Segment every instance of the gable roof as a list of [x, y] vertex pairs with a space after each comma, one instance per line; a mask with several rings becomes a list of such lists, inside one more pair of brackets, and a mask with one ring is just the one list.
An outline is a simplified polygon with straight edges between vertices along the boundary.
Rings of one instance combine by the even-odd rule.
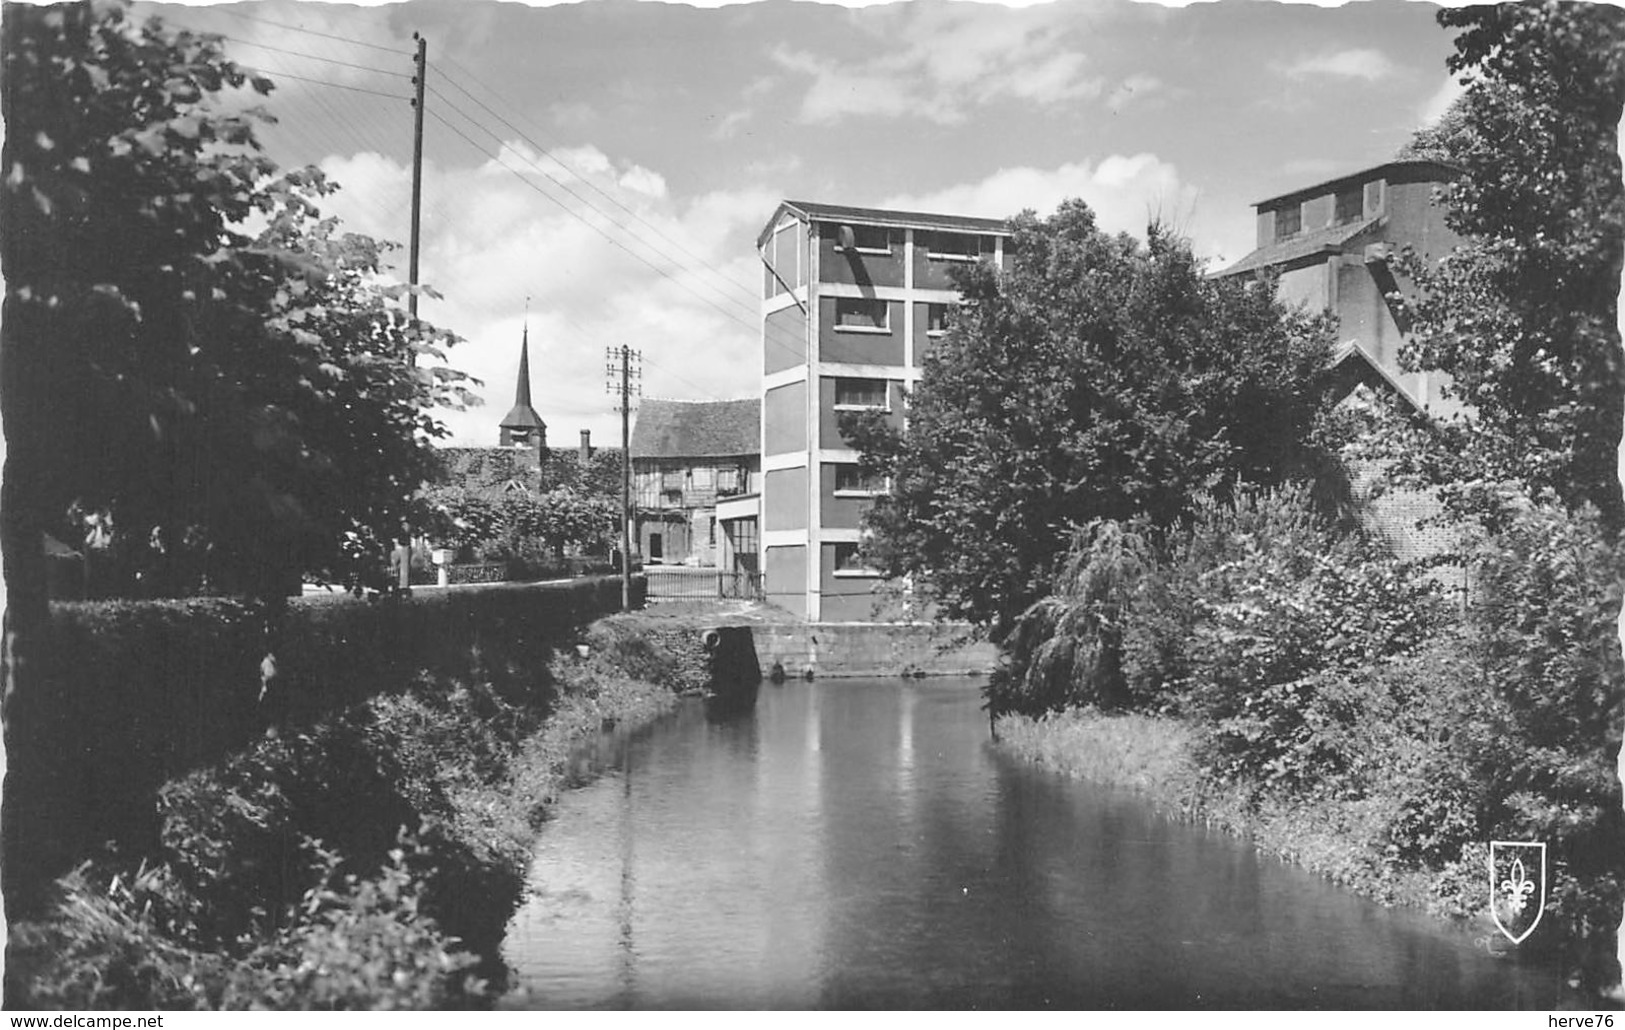
[[1395, 377], [1392, 371], [1386, 368], [1359, 343], [1351, 341], [1336, 346], [1329, 363], [1334, 376], [1334, 395], [1340, 399], [1345, 397], [1356, 387], [1362, 384], [1379, 391], [1389, 393], [1404, 400], [1411, 411], [1424, 419], [1428, 418], [1428, 412]]
[[630, 439], [630, 451], [632, 459], [647, 458], [733, 457], [760, 454], [760, 402], [757, 398], [723, 401], [683, 401], [646, 398], [641, 401]]
[[1225, 277], [1285, 264], [1315, 255], [1339, 253], [1358, 237], [1381, 221], [1378, 217], [1299, 234], [1258, 248], [1232, 265], [1215, 273], [1214, 277]]
[[1012, 235], [1008, 220], [848, 206], [785, 199], [777, 208], [758, 237], [758, 247], [765, 242], [786, 212], [791, 212], [806, 220], [835, 221], [866, 225], [909, 228], [920, 227], [953, 231]]

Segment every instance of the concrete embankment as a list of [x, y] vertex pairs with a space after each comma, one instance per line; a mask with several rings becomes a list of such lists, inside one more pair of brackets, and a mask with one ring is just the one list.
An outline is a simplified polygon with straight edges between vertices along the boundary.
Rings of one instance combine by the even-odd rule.
[[998, 657], [995, 646], [973, 637], [969, 625], [944, 623], [754, 623], [752, 629], [757, 655], [764, 672], [780, 667], [787, 678], [816, 677], [865, 677], [979, 675], [991, 671]]

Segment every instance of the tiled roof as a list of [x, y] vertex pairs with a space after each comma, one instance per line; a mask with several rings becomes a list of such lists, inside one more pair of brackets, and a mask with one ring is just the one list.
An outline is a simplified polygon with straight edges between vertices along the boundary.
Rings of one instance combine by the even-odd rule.
[[758, 239], [758, 245], [765, 240], [785, 210], [793, 211], [808, 219], [896, 227], [921, 227], [966, 232], [1010, 234], [1011, 230], [1008, 220], [975, 217], [869, 208], [790, 200], [785, 200], [775, 211]]
[[1234, 264], [1214, 274], [1218, 277], [1230, 276], [1284, 264], [1317, 254], [1330, 254], [1340, 252], [1357, 237], [1376, 224], [1380, 219], [1373, 218], [1296, 235], [1258, 248]]
[[760, 401], [755, 398], [725, 401], [680, 401], [645, 398], [640, 403], [630, 439], [631, 458], [674, 458], [742, 456], [760, 453]]

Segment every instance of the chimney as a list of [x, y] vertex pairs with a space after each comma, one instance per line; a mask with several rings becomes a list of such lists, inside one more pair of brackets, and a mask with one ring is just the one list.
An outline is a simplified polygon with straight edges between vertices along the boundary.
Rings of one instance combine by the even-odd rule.
[[590, 430], [583, 428], [580, 432], [579, 462], [583, 465], [589, 464], [591, 456]]

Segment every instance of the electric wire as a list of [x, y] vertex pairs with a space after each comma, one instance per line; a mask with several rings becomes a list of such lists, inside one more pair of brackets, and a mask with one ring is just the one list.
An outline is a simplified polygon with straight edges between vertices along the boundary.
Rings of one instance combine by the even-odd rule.
[[408, 73], [387, 70], [295, 50], [279, 47], [244, 39], [226, 34], [222, 34], [222, 38], [239, 44], [275, 52], [323, 62], [372, 73], [411, 80], [413, 76]]
[[[749, 301], [732, 300], [751, 317], [753, 333], [759, 316], [757, 290], [732, 278], [661, 231], [594, 183], [591, 178], [558, 157], [529, 137], [522, 130], [482, 101], [433, 62], [429, 62], [442, 77], [533, 148], [579, 179], [586, 185], [624, 211], [655, 234], [697, 262], [723, 282], [740, 291]], [[773, 343], [791, 355], [801, 357], [805, 341], [780, 327], [772, 327], [772, 332], [764, 322], [761, 326], [765, 342]], [[454, 105], [442, 94], [430, 87], [432, 93], [467, 120], [501, 142], [500, 136]], [[636, 237], [635, 231], [617, 222], [609, 215], [578, 194], [565, 188], [574, 197], [629, 235]], [[495, 97], [500, 97], [499, 93], [484, 83], [448, 54], [445, 59], [477, 85]], [[645, 240], [639, 241], [659, 254], [659, 249]], [[723, 291], [712, 286], [713, 291], [721, 295]], [[537, 171], [547, 176], [546, 171], [538, 167]], [[782, 339], [772, 338], [775, 331]], [[661, 254], [669, 259], [670, 254]]]
[[[527, 136], [524, 132], [481, 100], [442, 69], [435, 68], [445, 80], [506, 127], [520, 136], [524, 141], [558, 165], [575, 176], [587, 186], [629, 215], [656, 235], [682, 252], [723, 281], [738, 289], [746, 289], [717, 269], [704, 259], [668, 236], [613, 196], [593, 183], [591, 179], [559, 158]], [[637, 232], [618, 222], [610, 215], [528, 158], [523, 155], [518, 155], [528, 164], [587, 208], [654, 253], [680, 267], [682, 263], [673, 260], [670, 254], [664, 253], [648, 240], [640, 238]], [[568, 213], [593, 229], [605, 238], [700, 299], [716, 309], [714, 304], [699, 295], [690, 285], [686, 285], [677, 278], [613, 239], [599, 227], [593, 225], [566, 205], [542, 191], [538, 190]], [[271, 51], [298, 57], [317, 60], [365, 71], [405, 78], [412, 78], [406, 74], [368, 67], [304, 52], [257, 43], [228, 36], [226, 38], [251, 46], [258, 46]], [[703, 278], [695, 277], [694, 283], [704, 285], [714, 293], [738, 305], [749, 314], [753, 321], [746, 323], [733, 316], [734, 321], [747, 326], [754, 334], [757, 330], [755, 304], [746, 304], [735, 298], [729, 297], [727, 293]], [[427, 86], [431, 93], [470, 124], [476, 126], [497, 141], [499, 146], [504, 142], [501, 136], [458, 107], [432, 86]], [[399, 100], [407, 98], [374, 90], [302, 76], [289, 72], [283, 71], [279, 73], [290, 78]], [[799, 339], [794, 347], [779, 340], [770, 341], [793, 353], [799, 353]], [[324, 110], [337, 121], [337, 111], [323, 103]], [[345, 38], [312, 31], [311, 34], [340, 39]], [[483, 149], [465, 136], [466, 140], [484, 153]], [[438, 119], [449, 128], [456, 129], [443, 119]], [[480, 83], [488, 92], [495, 92]], [[754, 302], [754, 292], [748, 291]], [[347, 42], [362, 42], [357, 40], [343, 40]], [[464, 69], [471, 79], [475, 78]], [[444, 212], [442, 208], [440, 213], [444, 218]], [[350, 127], [354, 131], [353, 123]]]
[[[617, 239], [552, 196], [518, 170], [503, 162], [499, 153], [493, 154], [435, 111], [426, 111], [444, 126], [534, 191], [551, 201], [613, 245], [715, 310], [724, 317], [748, 329], [753, 335], [761, 328], [753, 322], [746, 322], [731, 311], [697, 293], [668, 270], [661, 267]], [[794, 349], [778, 341], [769, 340], [794, 353]], [[638, 240], [651, 249], [656, 249], [644, 241]], [[545, 171], [538, 169], [551, 180]]]
[[[755, 333], [761, 327], [755, 321], [754, 291], [728, 276], [663, 232], [582, 173], [536, 142], [438, 66], [440, 76], [504, 126], [519, 135], [522, 140], [664, 241], [694, 260], [725, 283], [748, 294], [753, 300], [749, 305], [729, 295], [702, 277], [693, 280], [749, 312], [753, 321], [745, 322], [695, 291], [693, 286], [628, 247], [501, 160], [502, 138], [430, 85], [428, 90], [454, 112], [495, 139], [499, 145], [498, 153], [493, 155], [451, 123], [431, 110], [436, 119], [483, 155], [488, 157], [612, 244], [728, 318]], [[591, 211], [653, 253], [679, 267], [683, 264], [598, 207], [523, 154], [517, 154], [531, 167]], [[299, 58], [314, 60], [376, 74], [411, 79], [410, 75], [225, 35], [233, 42]], [[251, 71], [398, 101], [411, 101], [409, 97], [380, 90], [306, 76], [280, 69], [270, 70], [243, 66]], [[409, 53], [355, 39], [222, 10], [226, 14], [276, 27], [410, 57]], [[343, 122], [354, 138], [361, 136], [353, 122], [312, 92], [312, 97], [334, 122]], [[802, 342], [798, 337], [793, 347], [764, 333], [768, 341], [798, 355]], [[456, 62], [447, 57], [469, 78], [494, 96], [500, 96]], [[658, 367], [691, 386], [708, 391], [656, 362]], [[450, 220], [443, 206], [431, 201], [443, 221]]]
[[[521, 139], [542, 154], [581, 180], [584, 184], [683, 253], [701, 264], [725, 282], [749, 296], [754, 307], [755, 289], [731, 278], [713, 266], [703, 257], [694, 253], [664, 233], [614, 196], [594, 183], [591, 178], [554, 155], [550, 150], [531, 139], [520, 129], [486, 104], [441, 69], [437, 68], [443, 78], [508, 129], [518, 134]], [[492, 92], [489, 87], [483, 87]]]
[[249, 65], [238, 65], [245, 70], [268, 76], [279, 76], [309, 83], [408, 102], [413, 98], [404, 95], [385, 92], [377, 90], [319, 79], [284, 71], [273, 71]]
[[218, 7], [217, 12], [231, 17], [343, 42], [408, 57], [414, 56], [409, 52], [344, 36], [309, 29]]

